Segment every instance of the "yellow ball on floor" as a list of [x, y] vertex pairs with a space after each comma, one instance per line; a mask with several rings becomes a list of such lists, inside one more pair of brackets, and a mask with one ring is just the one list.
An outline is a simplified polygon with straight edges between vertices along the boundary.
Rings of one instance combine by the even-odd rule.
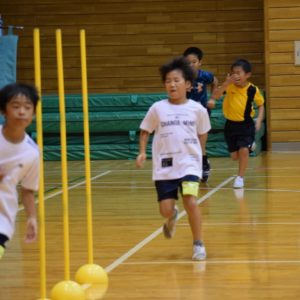
[[94, 264], [87, 264], [83, 266], [76, 272], [75, 279], [79, 284], [104, 284], [108, 283], [108, 276], [106, 272], [101, 266]]
[[55, 285], [51, 292], [51, 300], [85, 300], [85, 293], [83, 288], [77, 283], [73, 281], [62, 281]]
[[98, 300], [103, 298], [108, 288], [108, 283], [104, 283], [102, 284], [88, 284], [86, 285], [88, 286], [84, 287], [85, 291], [86, 300]]

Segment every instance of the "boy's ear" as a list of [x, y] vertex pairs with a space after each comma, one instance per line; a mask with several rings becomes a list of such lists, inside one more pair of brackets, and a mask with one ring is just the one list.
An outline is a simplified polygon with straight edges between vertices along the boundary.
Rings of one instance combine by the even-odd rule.
[[186, 89], [189, 90], [192, 86], [192, 85], [191, 81], [187, 80], [186, 83]]

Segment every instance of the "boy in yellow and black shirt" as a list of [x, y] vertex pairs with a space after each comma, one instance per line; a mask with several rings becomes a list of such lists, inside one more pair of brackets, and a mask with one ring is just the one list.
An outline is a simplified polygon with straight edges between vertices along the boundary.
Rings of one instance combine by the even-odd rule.
[[[221, 86], [217, 88], [213, 94], [213, 98], [218, 99], [225, 91], [226, 93], [223, 104], [223, 112], [226, 119], [226, 122], [224, 130], [225, 138], [230, 153], [233, 160], [239, 160], [239, 168], [238, 175], [235, 180], [233, 186], [235, 188], [244, 188], [244, 175], [248, 164], [249, 152], [254, 150], [255, 142], [255, 131], [258, 131], [261, 127], [264, 116], [264, 99], [257, 87], [248, 81], [251, 76], [251, 65], [247, 60], [239, 59], [232, 64], [231, 69], [231, 74], [228, 75], [225, 81]], [[255, 124], [253, 120], [255, 112], [253, 106], [253, 102], [255, 102], [258, 108], [258, 114]]]

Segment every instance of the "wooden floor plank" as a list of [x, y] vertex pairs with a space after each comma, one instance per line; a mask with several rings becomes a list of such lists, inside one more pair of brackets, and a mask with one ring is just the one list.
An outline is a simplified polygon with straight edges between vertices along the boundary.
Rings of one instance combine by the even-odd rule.
[[[300, 182], [300, 166], [298, 153], [266, 153], [261, 156], [251, 159], [245, 182], [246, 186], [243, 191], [233, 191], [231, 177], [236, 174], [236, 164], [228, 158], [212, 158], [212, 175], [207, 185], [200, 185], [199, 200], [203, 218], [203, 230], [208, 256], [206, 262], [191, 262], [191, 232], [184, 212], [178, 222], [176, 236], [171, 240], [165, 240], [160, 231], [163, 220], [159, 215], [155, 192], [151, 178], [151, 162], [147, 163], [146, 168], [142, 170], [136, 170], [133, 161], [97, 161], [92, 163], [92, 182], [94, 221], [94, 255], [96, 263], [109, 270], [109, 287], [103, 299], [137, 299], [141, 300], [160, 299], [218, 300], [222, 299], [235, 300], [286, 299], [293, 300], [300, 299], [299, 277], [300, 273]], [[21, 209], [18, 219], [16, 233], [0, 263], [0, 300], [30, 300], [39, 298], [39, 261], [38, 243], [30, 245], [23, 244], [24, 224], [24, 215]], [[60, 164], [55, 162], [46, 162], [46, 179], [47, 199], [45, 203], [46, 211], [47, 257], [47, 290], [49, 298], [51, 288], [59, 281], [63, 280], [63, 233], [61, 195], [56, 195], [60, 190]], [[76, 269], [87, 262], [87, 239], [86, 234], [84, 168], [83, 162], [69, 162], [69, 187], [78, 186], [69, 190], [70, 206], [70, 243], [71, 273], [73, 279]], [[227, 185], [219, 186], [228, 179]], [[178, 204], [182, 211], [182, 201]]]

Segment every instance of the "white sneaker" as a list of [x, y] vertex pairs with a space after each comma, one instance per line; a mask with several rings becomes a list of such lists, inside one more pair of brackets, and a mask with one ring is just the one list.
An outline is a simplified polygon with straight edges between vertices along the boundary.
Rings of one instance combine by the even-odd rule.
[[193, 248], [193, 253], [192, 260], [201, 261], [201, 260], [205, 260], [206, 258], [206, 250], [204, 245], [194, 245]]
[[233, 188], [243, 188], [244, 186], [244, 181], [243, 177], [237, 176], [234, 181], [233, 186]]
[[250, 147], [249, 150], [250, 148], [250, 152], [251, 152], [255, 151], [256, 147], [256, 145], [255, 140]]
[[178, 208], [176, 205], [174, 208], [175, 212], [173, 216], [169, 219], [167, 221], [163, 226], [163, 232], [165, 237], [169, 239], [173, 237], [175, 234], [175, 230], [176, 230], [175, 226], [177, 221], [178, 213]]

